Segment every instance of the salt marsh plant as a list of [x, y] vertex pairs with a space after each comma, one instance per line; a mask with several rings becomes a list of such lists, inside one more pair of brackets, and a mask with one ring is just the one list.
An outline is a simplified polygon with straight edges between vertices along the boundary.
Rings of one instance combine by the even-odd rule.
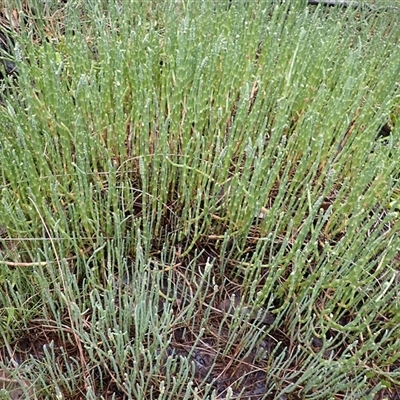
[[4, 388], [12, 395], [17, 381], [26, 398], [102, 399], [362, 399], [388, 396], [399, 386], [398, 295], [399, 254], [398, 219], [398, 131], [400, 58], [398, 12], [392, 11], [312, 7], [303, 2], [251, 1], [82, 1], [63, 4], [35, 2], [29, 5], [6, 0], [3, 15], [12, 44], [5, 55], [15, 64], [19, 75], [4, 77], [0, 123], [1, 197], [0, 318]]

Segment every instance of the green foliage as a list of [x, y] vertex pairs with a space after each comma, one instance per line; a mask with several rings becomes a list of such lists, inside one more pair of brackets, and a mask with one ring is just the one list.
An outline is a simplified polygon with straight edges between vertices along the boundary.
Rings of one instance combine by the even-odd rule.
[[[306, 7], [302, 2], [271, 2], [159, 1], [82, 2], [71, 2], [59, 9], [50, 2], [34, 4], [14, 36], [18, 81], [11, 83], [0, 112], [0, 144], [1, 174], [0, 224], [6, 232], [0, 240], [0, 340], [9, 354], [28, 340], [37, 351], [17, 369], [23, 390], [36, 398], [117, 398], [152, 399], [249, 398], [250, 379], [260, 380], [258, 398], [369, 398], [382, 390], [399, 386], [398, 298], [398, 126], [399, 27], [396, 13]], [[390, 138], [377, 138], [385, 122], [391, 126]], [[22, 10], [22, 5], [9, 1], [7, 7]]]

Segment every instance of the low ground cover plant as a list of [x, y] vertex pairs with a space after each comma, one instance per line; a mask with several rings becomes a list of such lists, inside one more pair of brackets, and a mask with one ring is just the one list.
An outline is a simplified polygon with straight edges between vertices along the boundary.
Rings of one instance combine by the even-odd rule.
[[377, 1], [367, 8], [309, 6], [306, 2], [244, 1], [133, 1], [21, 2], [6, 0], [2, 13], [2, 61], [0, 124], [1, 193], [0, 202], [0, 380], [5, 398], [55, 399], [394, 399], [400, 383], [398, 326], [399, 322], [398, 147], [400, 27], [396, 10], [381, 9]]

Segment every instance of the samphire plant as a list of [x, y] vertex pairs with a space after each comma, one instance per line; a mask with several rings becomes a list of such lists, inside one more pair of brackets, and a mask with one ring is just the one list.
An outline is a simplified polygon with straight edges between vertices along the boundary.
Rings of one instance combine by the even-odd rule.
[[1, 366], [0, 381], [5, 396], [36, 399], [388, 399], [399, 388], [398, 293], [399, 266], [398, 205], [398, 96], [400, 27], [396, 10], [310, 7], [307, 2], [183, 0], [139, 1], [135, 0], [50, 2], [6, 0], [1, 11], [5, 37], [9, 38], [0, 55], [17, 67], [14, 74], [4, 74], [1, 82], [0, 135], [1, 184], [0, 207], [0, 319]]

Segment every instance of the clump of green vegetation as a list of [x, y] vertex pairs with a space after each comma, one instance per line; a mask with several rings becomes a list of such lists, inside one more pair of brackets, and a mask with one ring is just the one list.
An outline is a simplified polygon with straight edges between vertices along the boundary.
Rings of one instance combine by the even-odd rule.
[[19, 393], [29, 399], [373, 399], [393, 394], [400, 385], [399, 301], [398, 144], [400, 28], [396, 12], [306, 6], [306, 2], [236, 1], [83, 1], [58, 4], [35, 2], [30, 6], [7, 0], [3, 15], [12, 44], [8, 56], [17, 67], [18, 75], [2, 79], [0, 122], [1, 195], [0, 202], [0, 323], [1, 365], [0, 383], [11, 398]]

